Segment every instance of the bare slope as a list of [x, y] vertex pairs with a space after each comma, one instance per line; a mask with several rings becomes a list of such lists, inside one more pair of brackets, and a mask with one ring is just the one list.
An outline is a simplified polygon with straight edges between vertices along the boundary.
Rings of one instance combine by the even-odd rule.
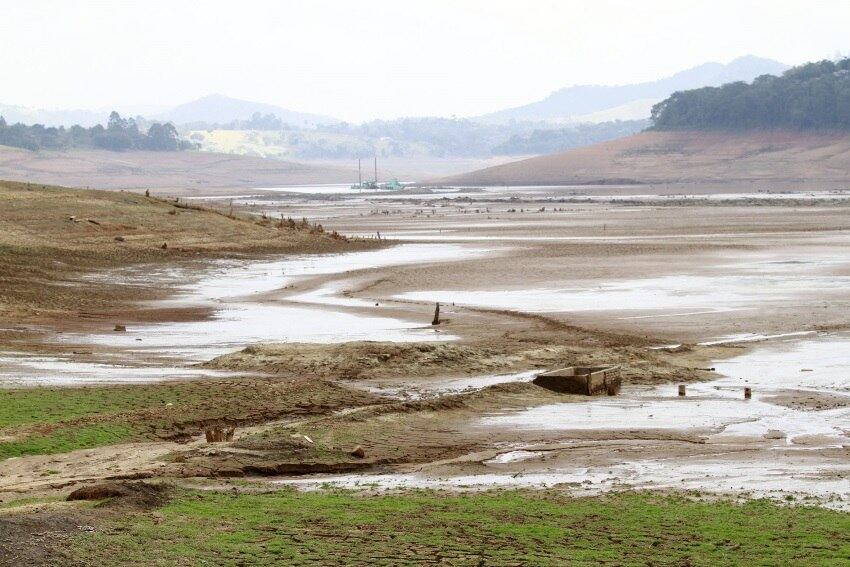
[[544, 185], [637, 182], [642, 183], [770, 181], [813, 182], [850, 182], [850, 134], [824, 134], [789, 132], [730, 133], [726, 132], [681, 132], [645, 132], [628, 137], [561, 153], [537, 157], [446, 178], [439, 181], [449, 184], [476, 185]]
[[252, 157], [199, 152], [115, 152], [98, 150], [62, 152], [34, 152], [0, 146], [0, 178], [41, 184], [112, 189], [137, 189], [148, 188], [152, 190], [181, 189], [183, 194], [192, 188], [208, 192], [217, 188], [242, 188], [275, 186], [295, 184], [349, 182], [356, 177], [356, 172], [339, 167], [305, 164]]
[[188, 206], [183, 203], [149, 197], [137, 193], [73, 189], [0, 181], [0, 321], [42, 313], [67, 314], [82, 310], [113, 310], [128, 300], [148, 298], [158, 290], [100, 284], [80, 276], [85, 272], [142, 263], [170, 263], [188, 259], [212, 258], [238, 254], [328, 252], [352, 249], [366, 244], [349, 241], [309, 225], [281, 226], [267, 219], [228, 216], [215, 211]]

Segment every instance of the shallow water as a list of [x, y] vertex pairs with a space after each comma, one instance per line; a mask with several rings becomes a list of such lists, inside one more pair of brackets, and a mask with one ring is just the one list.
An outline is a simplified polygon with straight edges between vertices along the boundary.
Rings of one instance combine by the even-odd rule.
[[[796, 437], [808, 435], [823, 435], [825, 447], [850, 442], [850, 407], [823, 411], [800, 411], [761, 401], [765, 398], [787, 390], [802, 390], [850, 395], [850, 335], [826, 335], [809, 339], [783, 340], [764, 344], [750, 352], [731, 359], [714, 363], [715, 370], [724, 376], [717, 380], [687, 385], [687, 395], [679, 398], [677, 385], [625, 388], [620, 396], [595, 398], [586, 402], [553, 404], [487, 416], [481, 420], [480, 426], [535, 430], [649, 429], [710, 430], [713, 434], [762, 436], [769, 430], [784, 431], [788, 443], [793, 443]], [[745, 386], [753, 388], [753, 399], [745, 400], [742, 393]]]
[[756, 309], [770, 303], [778, 304], [804, 298], [817, 298], [826, 301], [836, 298], [846, 299], [850, 288], [850, 277], [836, 272], [850, 266], [850, 255], [836, 253], [836, 244], [848, 243], [846, 233], [814, 240], [806, 246], [791, 247], [781, 253], [769, 252], [742, 253], [707, 259], [697, 273], [617, 280], [601, 283], [594, 281], [576, 281], [566, 285], [517, 289], [463, 290], [427, 290], [402, 293], [395, 297], [409, 300], [461, 304], [529, 312], [581, 312], [612, 311], [639, 312], [632, 315], [624, 315], [623, 319], [674, 317]]
[[[739, 357], [714, 363], [714, 367], [725, 376], [714, 381], [687, 385], [687, 397], [679, 398], [676, 385], [625, 388], [620, 396], [589, 399], [585, 402], [553, 404], [486, 416], [470, 426], [486, 428], [503, 427], [513, 430], [619, 430], [662, 429], [705, 435], [709, 444], [746, 439], [772, 439], [766, 450], [772, 457], [757, 452], [743, 459], [719, 449], [717, 454], [635, 460], [612, 465], [584, 468], [552, 463], [547, 458], [552, 452], [514, 446], [483, 462], [493, 473], [458, 476], [433, 476], [421, 473], [401, 474], [341, 475], [283, 480], [279, 482], [312, 490], [326, 484], [350, 488], [450, 488], [541, 487], [567, 484], [571, 491], [585, 495], [631, 486], [645, 488], [671, 488], [776, 497], [795, 493], [822, 498], [821, 504], [842, 509], [850, 508], [850, 462], [809, 458], [813, 451], [850, 446], [850, 407], [817, 411], [802, 411], [775, 405], [761, 399], [789, 389], [810, 390], [850, 395], [850, 334], [803, 337], [789, 337], [765, 343]], [[744, 384], [754, 389], [753, 400], [743, 400]], [[525, 470], [519, 473], [510, 465], [521, 462]]]
[[333, 254], [288, 256], [270, 261], [254, 262], [224, 261], [217, 263], [183, 295], [177, 297], [175, 301], [207, 301], [243, 297], [284, 288], [298, 278], [336, 274], [352, 271], [390, 266], [445, 261], [458, 261], [486, 254], [488, 249], [467, 247], [459, 245], [431, 244], [406, 244], [379, 250]]
[[[388, 341], [393, 342], [451, 340], [457, 338], [450, 334], [436, 331], [425, 321], [419, 323], [388, 317], [372, 316], [274, 303], [232, 303], [220, 308], [209, 320], [171, 323], [130, 328], [124, 333], [101, 334], [83, 337], [88, 343], [127, 349], [132, 352], [164, 355], [200, 361], [242, 348], [253, 343], [268, 342], [338, 343], [352, 341]], [[66, 335], [66, 340], [74, 338]]]
[[128, 328], [127, 333], [108, 333], [84, 336], [68, 334], [61, 338], [66, 341], [80, 341], [127, 349], [136, 352], [158, 353], [203, 360], [258, 342], [287, 342], [332, 343], [363, 340], [400, 342], [408, 341], [452, 340], [456, 337], [431, 328], [428, 321], [407, 321], [396, 318], [309, 307], [306, 303], [323, 303], [337, 306], [364, 307], [366, 302], [332, 295], [344, 284], [335, 282], [326, 287], [278, 301], [255, 301], [259, 295], [297, 284], [305, 278], [387, 266], [438, 261], [454, 261], [485, 254], [486, 249], [427, 244], [397, 246], [382, 250], [326, 255], [306, 255], [261, 262], [219, 262], [168, 303], [174, 305], [208, 305], [216, 309], [209, 320], [167, 323]]
[[[276, 484], [292, 486], [309, 491], [329, 486], [351, 489], [373, 489], [384, 490], [417, 488], [442, 489], [542, 488], [559, 486], [576, 495], [592, 495], [629, 488], [690, 490], [781, 499], [790, 494], [804, 498], [808, 496], [819, 498], [821, 505], [837, 509], [850, 509], [850, 481], [829, 474], [839, 472], [850, 473], [850, 464], [835, 465], [822, 471], [805, 461], [778, 464], [772, 460], [753, 460], [732, 466], [721, 456], [717, 458], [695, 458], [678, 461], [639, 461], [599, 467], [577, 467], [518, 473], [512, 472], [436, 477], [421, 473], [328, 475], [277, 480]], [[514, 460], [496, 458], [487, 463], [495, 469], [511, 464]], [[526, 452], [521, 460], [527, 462], [537, 457], [532, 452]]]
[[419, 399], [441, 395], [454, 394], [478, 390], [494, 385], [518, 382], [530, 382], [541, 371], [533, 370], [509, 374], [494, 374], [424, 381], [420, 381], [413, 385], [406, 383], [395, 385], [382, 384], [376, 385], [372, 382], [351, 382], [347, 385], [362, 388], [377, 394], [406, 399]]
[[571, 287], [500, 290], [485, 290], [419, 291], [403, 293], [395, 297], [409, 300], [461, 304], [535, 312], [637, 311], [670, 310], [685, 310], [709, 313], [750, 308], [756, 304], [768, 301], [786, 301], [816, 289], [821, 294], [832, 292], [841, 293], [850, 289], [850, 276], [810, 276], [806, 277], [770, 276], [716, 276], [670, 275], [657, 277]]
[[206, 378], [231, 376], [232, 373], [188, 367], [151, 365], [147, 366], [136, 366], [124, 364], [112, 364], [105, 362], [80, 362], [63, 357], [35, 356], [24, 353], [0, 353], [0, 385], [12, 387], [17, 386], [55, 386], [113, 384], [128, 384], [188, 378]]
[[807, 339], [788, 339], [766, 342], [749, 352], [735, 358], [714, 362], [714, 368], [726, 377], [716, 382], [721, 386], [752, 386], [755, 392], [766, 390], [796, 389], [805, 390], [830, 391], [850, 394], [850, 336], [846, 334], [827, 335]]

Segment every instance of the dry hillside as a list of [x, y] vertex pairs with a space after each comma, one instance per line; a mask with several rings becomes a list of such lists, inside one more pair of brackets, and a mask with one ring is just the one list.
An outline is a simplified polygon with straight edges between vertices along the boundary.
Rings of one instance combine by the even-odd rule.
[[64, 152], [36, 152], [0, 146], [0, 179], [46, 184], [107, 189], [145, 189], [158, 190], [185, 189], [198, 188], [208, 193], [216, 189], [265, 187], [297, 184], [349, 182], [356, 178], [356, 171], [328, 165], [312, 165], [254, 157], [190, 151], [178, 152], [153, 152], [145, 151], [119, 152], [99, 150], [84, 150]]
[[721, 132], [644, 132], [636, 135], [561, 153], [537, 157], [442, 179], [441, 183], [469, 185], [538, 185], [613, 183], [630, 182], [645, 183], [769, 181], [814, 182], [842, 183], [850, 181], [850, 134], [825, 134], [786, 132], [735, 133]]
[[143, 263], [170, 263], [182, 260], [265, 253], [333, 252], [367, 246], [367, 242], [354, 242], [322, 231], [317, 227], [299, 223], [292, 226], [267, 219], [240, 217], [131, 192], [84, 190], [0, 181], [0, 322], [10, 315], [49, 311], [64, 312], [82, 308], [105, 309], [134, 290], [94, 285], [80, 275], [93, 270]]

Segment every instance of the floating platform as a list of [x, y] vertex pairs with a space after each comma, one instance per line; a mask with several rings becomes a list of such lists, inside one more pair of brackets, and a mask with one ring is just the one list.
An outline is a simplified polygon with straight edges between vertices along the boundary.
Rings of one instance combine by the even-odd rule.
[[621, 387], [620, 366], [594, 366], [592, 367], [569, 367], [548, 372], [538, 375], [532, 382], [537, 385], [556, 392], [591, 396], [604, 394], [615, 395], [619, 393]]

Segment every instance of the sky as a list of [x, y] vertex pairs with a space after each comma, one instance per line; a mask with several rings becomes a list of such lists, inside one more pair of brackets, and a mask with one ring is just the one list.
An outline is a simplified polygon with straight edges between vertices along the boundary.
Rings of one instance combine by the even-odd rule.
[[538, 100], [555, 90], [575, 84], [624, 84], [657, 79], [708, 61], [726, 62], [748, 53], [792, 64], [850, 54], [850, 0], [763, 1], [613, 0], [576, 1], [524, 0], [394, 0], [314, 0], [304, 1], [226, 0], [180, 1], [0, 0], [0, 68], [3, 74], [0, 103], [42, 108], [125, 108], [151, 105], [169, 107], [213, 92], [353, 121], [404, 116], [472, 116]]

